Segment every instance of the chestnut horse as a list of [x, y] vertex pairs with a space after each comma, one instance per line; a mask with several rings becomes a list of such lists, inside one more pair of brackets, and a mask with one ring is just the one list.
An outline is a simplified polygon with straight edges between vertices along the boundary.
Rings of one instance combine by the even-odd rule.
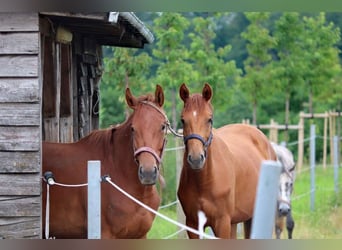
[[[87, 160], [101, 160], [101, 175], [109, 175], [112, 181], [137, 199], [154, 209], [158, 210], [160, 199], [155, 183], [160, 175], [159, 169], [166, 140], [166, 133], [168, 125], [168, 120], [162, 108], [164, 101], [164, 94], [162, 88], [157, 84], [155, 95], [149, 94], [138, 98], [133, 96], [129, 88], [126, 89], [126, 99], [128, 106], [134, 110], [125, 123], [107, 129], [94, 131], [87, 136], [74, 143], [55, 143], [43, 142], [43, 173], [50, 170], [53, 174], [56, 182], [67, 184], [87, 183]], [[114, 188], [108, 183], [103, 183], [101, 187], [101, 239], [116, 238], [144, 238], [151, 227], [155, 215], [129, 199]], [[50, 188], [50, 218], [49, 229], [51, 237], [62, 238], [87, 238], [87, 187], [70, 188], [53, 185]], [[45, 220], [46, 185], [43, 185], [43, 223]], [[46, 227], [44, 222], [43, 231]]]
[[[236, 238], [236, 225], [244, 221], [245, 237], [249, 239], [260, 167], [263, 160], [275, 160], [276, 156], [266, 136], [258, 129], [248, 125], [240, 124], [227, 125], [217, 129], [213, 129], [213, 109], [211, 104], [212, 92], [210, 85], [206, 83], [203, 88], [202, 95], [198, 93], [191, 95], [185, 84], [181, 85], [179, 92], [184, 105], [181, 115], [185, 147], [183, 163], [178, 191], [178, 196], [186, 217], [186, 225], [193, 228], [198, 228], [198, 211], [203, 211], [208, 219], [204, 227], [210, 226], [217, 238]], [[198, 235], [188, 232], [189, 238], [198, 238]]]

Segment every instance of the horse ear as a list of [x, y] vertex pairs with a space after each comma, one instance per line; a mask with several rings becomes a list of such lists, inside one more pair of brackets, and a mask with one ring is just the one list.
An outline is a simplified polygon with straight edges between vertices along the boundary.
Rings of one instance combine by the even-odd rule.
[[206, 82], [203, 88], [202, 93], [203, 98], [207, 101], [210, 101], [212, 96], [212, 91], [211, 86], [207, 83]]
[[126, 100], [127, 103], [130, 108], [135, 109], [136, 106], [138, 101], [137, 100], [132, 94], [129, 88], [127, 86], [125, 94]]
[[180, 87], [179, 92], [180, 98], [184, 101], [182, 102], [186, 102], [186, 101], [189, 97], [189, 90], [185, 84], [184, 82]]
[[164, 102], [164, 93], [162, 87], [158, 84], [157, 83], [155, 94], [155, 102], [161, 107], [163, 106]]

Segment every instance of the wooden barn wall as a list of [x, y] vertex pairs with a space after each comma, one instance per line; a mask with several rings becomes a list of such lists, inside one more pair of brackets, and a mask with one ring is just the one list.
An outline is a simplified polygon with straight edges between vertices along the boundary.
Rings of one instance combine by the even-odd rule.
[[40, 213], [41, 209], [40, 154], [41, 122], [40, 113], [41, 107], [39, 73], [39, 46], [39, 18], [37, 13], [0, 13], [0, 238], [41, 238], [40, 228], [42, 223]]
[[97, 44], [95, 40], [73, 31], [73, 39], [71, 43], [65, 44], [56, 41], [53, 32], [59, 27], [46, 17], [41, 19], [42, 34], [41, 41], [42, 45], [43, 97], [43, 140], [55, 142], [71, 142], [76, 141], [87, 135], [93, 130], [98, 128], [99, 124], [99, 118], [98, 114], [99, 104], [99, 94], [98, 83], [102, 73], [102, 60], [101, 47]]

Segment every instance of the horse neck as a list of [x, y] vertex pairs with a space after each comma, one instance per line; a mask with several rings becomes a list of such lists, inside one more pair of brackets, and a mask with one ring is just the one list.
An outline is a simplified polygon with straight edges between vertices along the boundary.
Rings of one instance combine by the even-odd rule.
[[127, 120], [125, 123], [115, 129], [112, 136], [112, 140], [114, 153], [113, 154], [114, 168], [115, 168], [121, 171], [126, 171], [130, 172], [130, 170], [135, 169], [132, 167], [128, 167], [124, 168], [119, 165], [130, 165], [128, 166], [136, 165], [136, 163], [134, 159], [133, 144], [131, 136], [131, 129]]

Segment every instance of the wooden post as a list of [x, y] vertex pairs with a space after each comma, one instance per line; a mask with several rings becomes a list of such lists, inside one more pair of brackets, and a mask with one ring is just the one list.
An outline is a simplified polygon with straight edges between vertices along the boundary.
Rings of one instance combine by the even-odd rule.
[[272, 118], [270, 121], [270, 133], [269, 137], [270, 141], [274, 141], [272, 142], [278, 143], [278, 130], [277, 125], [278, 125]]
[[300, 173], [303, 163], [304, 145], [304, 119], [303, 112], [300, 112], [299, 118], [300, 117], [298, 133], [298, 153], [297, 160], [298, 172]]

